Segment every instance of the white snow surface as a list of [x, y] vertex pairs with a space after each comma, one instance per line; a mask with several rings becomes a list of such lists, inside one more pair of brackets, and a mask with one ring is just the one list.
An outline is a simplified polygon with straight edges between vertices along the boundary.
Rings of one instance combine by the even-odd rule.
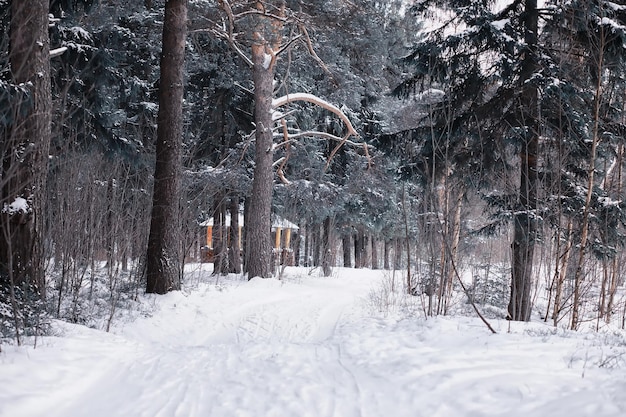
[[31, 210], [28, 202], [25, 198], [21, 197], [16, 197], [12, 203], [4, 207], [3, 211], [10, 214], [21, 213], [27, 213]]
[[116, 319], [111, 333], [55, 321], [56, 336], [40, 338], [36, 347], [3, 345], [0, 360], [0, 417], [218, 417], [389, 417], [538, 416], [563, 417], [586, 416], [626, 416], [626, 338], [622, 331], [573, 333], [540, 323], [491, 322], [499, 334], [491, 334], [478, 319], [457, 316], [425, 319], [418, 308], [380, 309], [381, 284], [389, 280], [389, 272], [337, 269], [332, 277], [322, 278], [303, 269], [289, 268], [283, 280], [255, 278], [249, 282], [240, 277], [215, 278], [197, 271], [184, 290], [163, 296], [141, 296], [139, 313], [127, 313]]

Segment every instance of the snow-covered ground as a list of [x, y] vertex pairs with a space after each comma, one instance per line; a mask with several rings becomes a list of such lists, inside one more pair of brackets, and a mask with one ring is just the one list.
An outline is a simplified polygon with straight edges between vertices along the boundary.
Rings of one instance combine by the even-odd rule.
[[352, 417], [535, 416], [566, 417], [585, 416], [602, 417], [626, 415], [626, 336], [625, 332], [572, 333], [539, 323], [491, 322], [498, 334], [492, 335], [478, 319], [463, 317], [424, 318], [418, 308], [386, 307], [380, 283], [390, 279], [387, 272], [338, 269], [331, 278], [310, 277], [305, 269], [292, 268], [283, 281], [254, 279], [248, 282], [236, 277], [217, 279], [199, 271], [193, 273], [184, 291], [158, 296], [142, 296], [139, 311], [116, 318], [111, 333], [55, 322], [58, 336], [40, 339], [36, 348], [3, 345], [0, 355], [0, 417], [238, 417]]

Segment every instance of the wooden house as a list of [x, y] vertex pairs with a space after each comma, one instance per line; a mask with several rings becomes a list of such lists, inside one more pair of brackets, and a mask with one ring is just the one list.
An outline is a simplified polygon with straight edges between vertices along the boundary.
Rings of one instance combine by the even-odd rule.
[[[280, 264], [289, 265], [294, 265], [294, 258], [293, 249], [291, 248], [293, 235], [298, 233], [299, 227], [295, 224], [285, 219], [278, 216], [273, 216], [271, 231], [273, 245], [273, 256], [280, 256]], [[199, 224], [205, 237], [204, 245], [201, 248], [201, 262], [214, 262], [214, 234], [217, 233], [214, 224], [214, 219], [211, 218]], [[239, 248], [242, 248], [242, 239], [244, 224], [244, 217], [239, 213], [237, 234], [233, 234], [230, 229], [231, 225], [231, 218], [230, 214], [226, 214], [224, 221], [224, 226], [229, 229], [229, 233], [224, 234], [230, 239], [234, 235], [238, 240]]]

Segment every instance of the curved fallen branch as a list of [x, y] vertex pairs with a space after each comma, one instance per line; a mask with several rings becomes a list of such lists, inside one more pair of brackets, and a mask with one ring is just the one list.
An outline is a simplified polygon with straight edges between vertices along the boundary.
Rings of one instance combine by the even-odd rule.
[[[359, 137], [359, 136], [346, 114], [336, 106], [312, 94], [304, 93], [293, 93], [277, 98], [272, 101], [272, 108], [275, 109], [293, 102], [300, 101], [308, 102], [314, 104], [331, 112], [341, 119], [346, 126], [347, 132], [342, 138], [329, 133], [312, 131], [295, 134], [289, 134], [285, 141], [299, 137], [308, 136], [316, 136], [340, 142], [333, 148], [326, 163], [325, 169], [328, 169], [333, 158], [341, 147], [345, 144], [348, 143], [354, 146], [361, 146], [357, 143], [348, 140], [352, 136]], [[368, 166], [371, 167], [371, 159], [368, 151], [367, 144], [363, 142], [364, 151], [368, 161]]]
[[358, 137], [359, 135], [352, 125], [348, 117], [336, 106], [312, 94], [304, 93], [296, 93], [294, 94], [290, 94], [277, 98], [272, 101], [272, 106], [274, 109], [296, 101], [303, 101], [312, 103], [333, 113], [343, 121], [348, 131], [348, 136], [354, 136]]

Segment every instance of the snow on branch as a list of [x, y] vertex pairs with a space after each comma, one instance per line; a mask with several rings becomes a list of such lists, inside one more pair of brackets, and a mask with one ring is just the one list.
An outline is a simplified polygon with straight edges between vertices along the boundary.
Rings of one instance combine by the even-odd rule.
[[348, 136], [359, 136], [345, 113], [340, 109], [334, 105], [312, 94], [304, 93], [297, 93], [293, 94], [290, 94], [277, 98], [272, 101], [272, 106], [274, 109], [296, 101], [303, 101], [312, 103], [321, 107], [333, 113], [343, 121], [348, 131]]
[[66, 52], [68, 48], [64, 46], [65, 47], [62, 47], [50, 50], [49, 55], [50, 53], [50, 58], [54, 58], [59, 56]]
[[[305, 132], [294, 133], [290, 133], [289, 137], [292, 142], [293, 140], [305, 137], [318, 137], [342, 143], [343, 144], [348, 144], [354, 146], [360, 146], [363, 144], [352, 141], [346, 139], [329, 133], [317, 131], [303, 131]], [[283, 134], [278, 135], [278, 134], [274, 137], [283, 137]]]
[[[347, 133], [343, 138], [330, 134], [322, 132], [305, 132], [297, 134], [290, 134], [289, 139], [306, 136], [315, 136], [322, 137], [327, 139], [340, 141], [331, 152], [326, 164], [327, 170], [332, 160], [335, 155], [344, 144], [348, 143], [355, 146], [359, 146], [357, 142], [348, 141], [351, 136], [359, 137], [359, 136], [346, 114], [336, 106], [315, 95], [306, 93], [296, 93], [290, 94], [277, 98], [272, 101], [272, 108], [275, 109], [290, 103], [298, 101], [305, 101], [316, 105], [333, 113], [343, 121], [347, 129]], [[372, 164], [367, 145], [364, 141], [363, 146], [365, 154], [368, 160], [368, 166]]]

